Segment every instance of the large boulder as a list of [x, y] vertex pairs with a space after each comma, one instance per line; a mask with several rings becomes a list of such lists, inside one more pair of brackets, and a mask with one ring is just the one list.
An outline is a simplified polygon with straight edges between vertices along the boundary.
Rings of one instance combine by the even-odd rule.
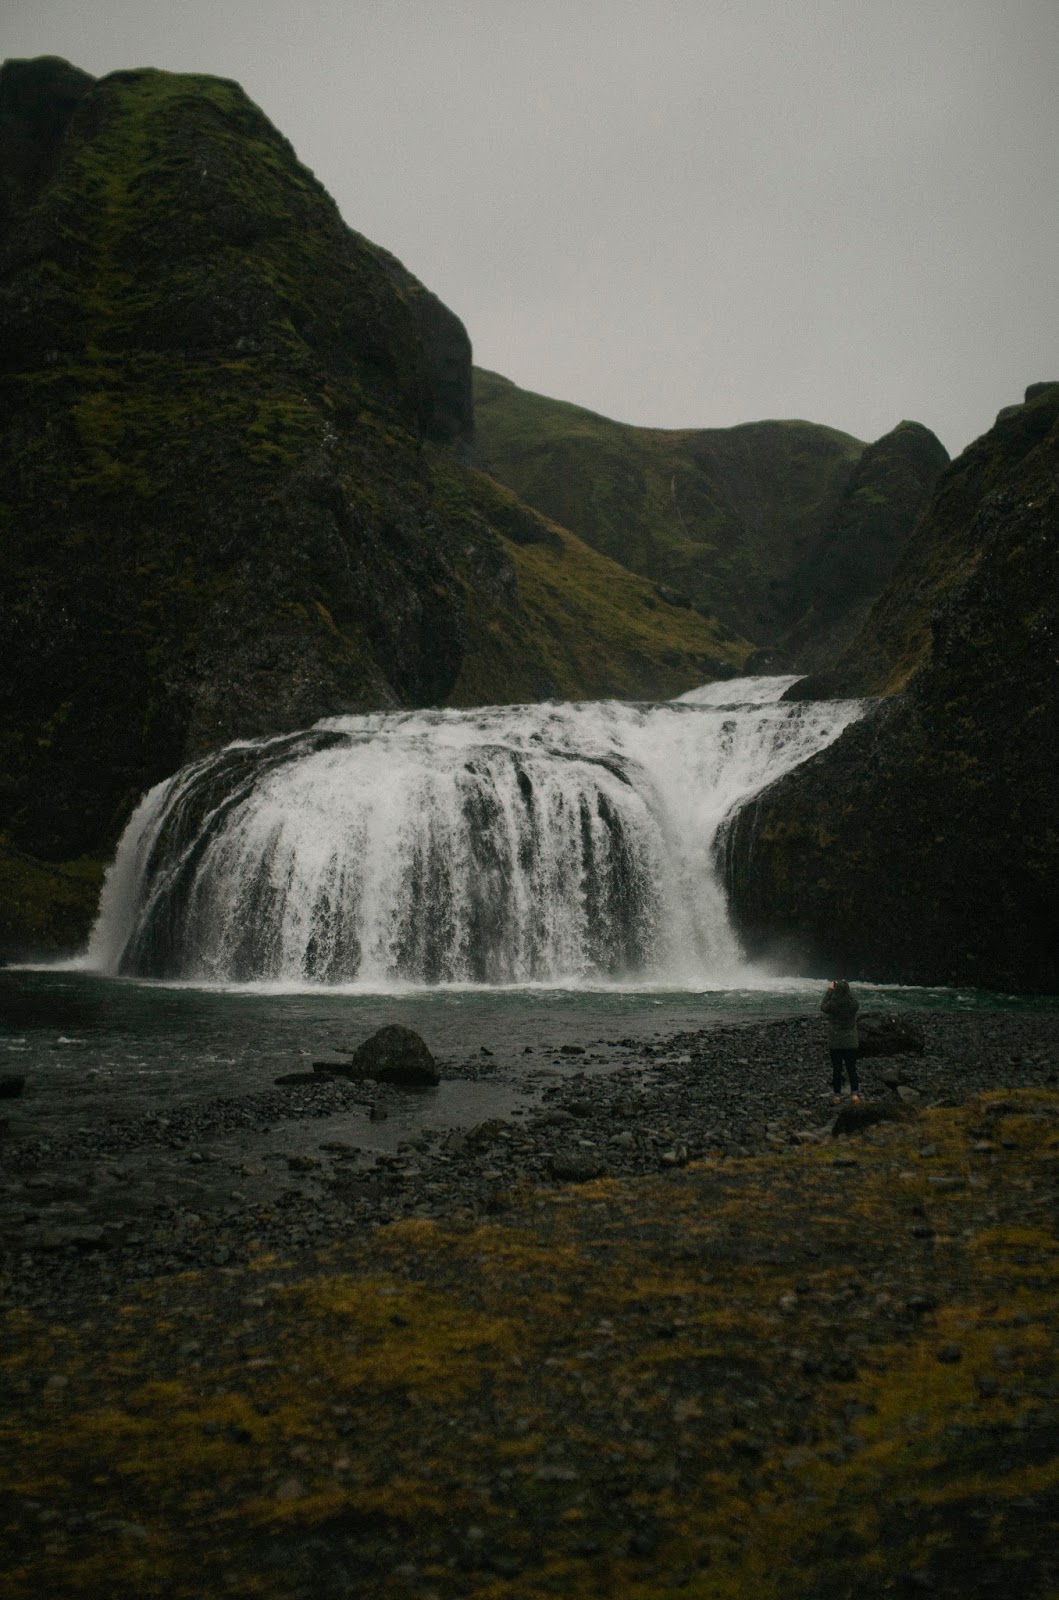
[[923, 1054], [925, 1047], [924, 1032], [918, 1024], [904, 1017], [867, 1012], [860, 1014], [857, 1019], [860, 1057], [881, 1057], [908, 1054]]
[[378, 1081], [409, 1087], [432, 1086], [440, 1083], [440, 1074], [434, 1058], [422, 1038], [412, 1030], [401, 1025], [394, 1024], [383, 1027], [362, 1043], [353, 1055], [351, 1064], [353, 1076], [373, 1078]]

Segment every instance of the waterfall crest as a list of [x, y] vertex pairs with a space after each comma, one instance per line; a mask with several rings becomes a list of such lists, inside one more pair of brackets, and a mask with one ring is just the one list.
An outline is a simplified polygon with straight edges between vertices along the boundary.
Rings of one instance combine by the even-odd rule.
[[207, 981], [313, 981], [387, 987], [400, 983], [571, 984], [605, 981], [733, 984], [743, 967], [714, 862], [716, 833], [733, 807], [835, 739], [863, 708], [859, 701], [778, 703], [792, 677], [716, 682], [667, 704], [582, 703], [386, 713], [328, 719], [301, 734], [237, 743], [186, 768], [147, 794], [126, 830], [106, 884], [86, 963], [106, 972]]

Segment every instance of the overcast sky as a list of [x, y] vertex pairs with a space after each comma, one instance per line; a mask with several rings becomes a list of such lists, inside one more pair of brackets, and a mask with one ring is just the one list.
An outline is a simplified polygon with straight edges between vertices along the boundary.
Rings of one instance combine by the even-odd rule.
[[807, 417], [873, 439], [905, 416], [925, 421], [955, 453], [1035, 380], [1059, 377], [1059, 2], [1050, 0], [392, 0], [1, 0], [5, 55], [60, 54], [94, 74], [143, 65], [237, 78], [334, 195], [347, 222], [396, 254], [466, 322], [478, 361], [523, 385], [629, 422], [662, 427], [718, 426], [765, 417]]

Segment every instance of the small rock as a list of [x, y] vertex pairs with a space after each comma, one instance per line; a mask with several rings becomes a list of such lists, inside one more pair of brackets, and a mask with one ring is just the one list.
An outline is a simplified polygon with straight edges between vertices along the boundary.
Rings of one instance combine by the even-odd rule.
[[7, 1099], [22, 1096], [26, 1080], [24, 1075], [6, 1074], [0, 1077], [0, 1098]]
[[307, 1173], [318, 1169], [323, 1165], [319, 1158], [307, 1155], [293, 1155], [287, 1158], [288, 1169], [293, 1172]]
[[576, 1182], [586, 1182], [603, 1176], [606, 1170], [604, 1163], [596, 1159], [574, 1154], [557, 1154], [552, 1156], [549, 1162], [549, 1170], [553, 1178], [559, 1181]]
[[585, 1054], [585, 1050], [582, 1046], [571, 1044], [565, 1044], [560, 1047], [559, 1054], [566, 1056], [576, 1056]]
[[834, 1135], [861, 1133], [866, 1129], [885, 1121], [897, 1120], [901, 1114], [899, 1108], [890, 1103], [879, 1101], [846, 1104], [839, 1110], [831, 1130]]
[[896, 1093], [900, 1101], [906, 1104], [916, 1104], [920, 1101], [920, 1096], [917, 1090], [908, 1084], [899, 1084], [896, 1089]]
[[962, 1347], [958, 1344], [953, 1342], [948, 1342], [938, 1347], [936, 1357], [939, 1362], [946, 1364], [955, 1364], [962, 1361], [963, 1355]]
[[496, 1141], [509, 1132], [509, 1125], [502, 1119], [495, 1118], [486, 1120], [469, 1129], [464, 1137], [464, 1143], [472, 1148], [480, 1148]]
[[287, 1503], [305, 1498], [307, 1491], [302, 1482], [294, 1476], [283, 1479], [276, 1487], [273, 1494], [274, 1501], [281, 1503]]

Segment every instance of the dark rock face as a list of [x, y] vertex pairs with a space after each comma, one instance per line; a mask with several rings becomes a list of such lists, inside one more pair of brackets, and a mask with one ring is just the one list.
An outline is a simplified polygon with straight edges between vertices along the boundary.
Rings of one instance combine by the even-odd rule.
[[372, 1078], [381, 1082], [413, 1087], [432, 1086], [440, 1082], [440, 1074], [434, 1059], [422, 1038], [412, 1030], [400, 1025], [389, 1025], [377, 1031], [354, 1052], [351, 1065], [353, 1075]]
[[94, 84], [95, 79], [59, 58], [46, 57], [5, 63], [0, 69], [0, 237], [4, 236], [16, 215], [34, 202], [54, 174], [59, 161], [67, 126], [79, 102]]
[[[67, 858], [109, 839], [138, 792], [191, 755], [230, 738], [302, 725], [330, 712], [442, 700], [457, 679], [465, 647], [463, 590], [450, 547], [433, 514], [423, 438], [467, 439], [470, 413], [470, 345], [457, 320], [393, 260], [343, 224], [332, 202], [237, 85], [140, 70], [93, 81], [61, 62], [8, 62], [0, 76], [0, 150], [10, 222], [0, 257], [1, 434], [4, 460], [1, 641], [6, 739], [0, 814], [17, 844], [46, 859]], [[25, 156], [41, 129], [40, 159]], [[483, 521], [479, 542], [497, 543]]]
[[908, 688], [881, 701], [829, 748], [767, 790], [734, 818], [725, 844], [733, 908], [749, 949], [797, 948], [801, 965], [822, 975], [841, 961], [851, 976], [914, 983], [970, 984], [1018, 992], [1059, 990], [1059, 839], [1054, 826], [1059, 736], [1059, 386], [1048, 386], [977, 442], [947, 470], [860, 642], [847, 654], [848, 683]]
[[799, 619], [783, 638], [784, 646], [799, 666], [810, 668], [830, 662], [842, 647], [856, 635], [872, 602], [889, 581], [902, 549], [950, 457], [934, 434], [919, 423], [906, 421], [865, 449], [827, 522], [819, 545], [798, 573], [790, 593], [789, 606]]

